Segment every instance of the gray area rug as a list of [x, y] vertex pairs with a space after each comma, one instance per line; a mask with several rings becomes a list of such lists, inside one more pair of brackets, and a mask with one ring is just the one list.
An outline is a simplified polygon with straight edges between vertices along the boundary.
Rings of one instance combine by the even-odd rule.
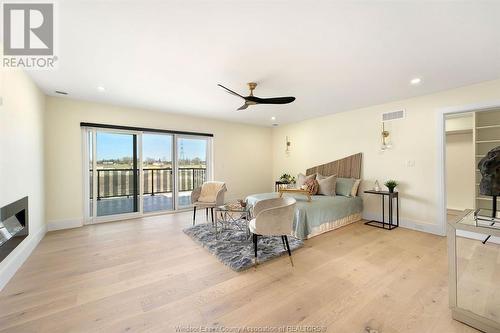
[[[241, 230], [234, 228], [219, 231], [218, 238], [215, 238], [215, 230], [213, 226], [207, 223], [199, 224], [183, 230], [186, 234], [206, 248], [222, 262], [235, 271], [243, 271], [253, 266], [254, 252], [252, 237], [248, 237], [244, 227], [244, 221], [241, 221]], [[288, 253], [284, 248], [281, 237], [258, 236], [258, 262], [261, 263]], [[291, 236], [288, 237], [291, 252], [303, 246], [303, 241], [294, 238]]]

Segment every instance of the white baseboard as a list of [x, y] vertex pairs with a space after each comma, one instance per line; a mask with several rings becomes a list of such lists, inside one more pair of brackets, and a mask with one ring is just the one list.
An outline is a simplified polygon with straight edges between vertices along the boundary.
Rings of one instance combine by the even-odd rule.
[[462, 214], [463, 214], [465, 209], [458, 209], [452, 208], [448, 208], [447, 210], [447, 214], [450, 215], [458, 216]]
[[0, 270], [0, 292], [26, 260], [45, 235], [47, 231], [46, 227], [44, 226], [36, 233], [22, 241], [2, 262], [2, 267]]
[[83, 218], [76, 218], [74, 219], [61, 220], [53, 221], [49, 221], [47, 225], [47, 227], [48, 231], [52, 231], [65, 229], [69, 229], [73, 228], [82, 227], [84, 223], [83, 222]]
[[[445, 233], [439, 225], [405, 219], [402, 219], [400, 216], [399, 226], [409, 229], [418, 231], [425, 232], [441, 236], [445, 236]], [[363, 212], [363, 219], [368, 220], [381, 220], [381, 216], [380, 213]], [[394, 224], [397, 221], [393, 221]], [[386, 218], [387, 220], [387, 215]]]

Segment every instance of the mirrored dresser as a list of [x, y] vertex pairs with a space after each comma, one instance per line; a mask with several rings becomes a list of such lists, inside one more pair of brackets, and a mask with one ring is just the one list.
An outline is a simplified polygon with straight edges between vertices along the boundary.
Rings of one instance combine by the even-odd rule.
[[[491, 212], [485, 211], [476, 212], [472, 210], [467, 210], [459, 218], [448, 222], [449, 287], [449, 300], [453, 318], [468, 325], [488, 333], [493, 332], [500, 333], [500, 223], [488, 217]], [[485, 217], [477, 219], [478, 214]]]

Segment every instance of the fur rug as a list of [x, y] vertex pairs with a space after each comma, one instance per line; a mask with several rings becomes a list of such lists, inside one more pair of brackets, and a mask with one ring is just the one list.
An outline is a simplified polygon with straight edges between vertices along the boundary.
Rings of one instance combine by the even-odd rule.
[[[254, 252], [252, 237], [248, 237], [244, 227], [244, 221], [240, 221], [241, 230], [234, 228], [230, 228], [219, 231], [217, 240], [215, 237], [215, 230], [213, 226], [207, 223], [199, 224], [183, 230], [189, 236], [194, 240], [199, 243], [226, 265], [235, 271], [243, 271], [253, 266]], [[258, 241], [258, 262], [261, 263], [283, 255], [288, 254], [284, 247], [280, 237], [259, 236]], [[303, 246], [303, 242], [289, 235], [288, 239], [291, 252]]]

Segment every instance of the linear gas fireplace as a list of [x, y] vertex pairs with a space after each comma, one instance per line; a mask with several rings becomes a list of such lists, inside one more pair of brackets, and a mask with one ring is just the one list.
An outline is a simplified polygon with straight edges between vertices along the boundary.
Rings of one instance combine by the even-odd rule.
[[29, 234], [28, 221], [28, 197], [25, 197], [19, 200], [1, 208], [0, 209], [0, 262], [21, 243]]

